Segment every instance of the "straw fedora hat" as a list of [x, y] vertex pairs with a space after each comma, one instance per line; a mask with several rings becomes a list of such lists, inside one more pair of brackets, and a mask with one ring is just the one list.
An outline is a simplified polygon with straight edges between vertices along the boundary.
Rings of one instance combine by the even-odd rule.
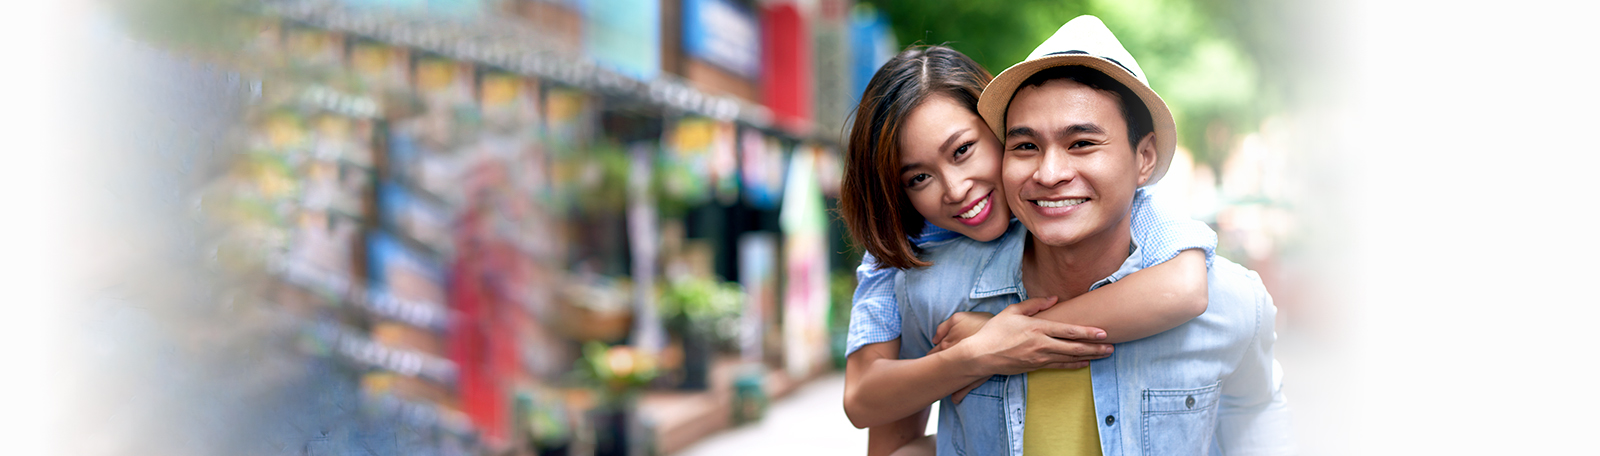
[[1085, 66], [1104, 73], [1126, 86], [1139, 97], [1151, 112], [1158, 158], [1155, 169], [1145, 186], [1153, 185], [1165, 175], [1171, 162], [1176, 144], [1175, 124], [1170, 110], [1161, 98], [1149, 86], [1146, 76], [1135, 60], [1099, 18], [1089, 15], [1083, 15], [1069, 21], [1030, 54], [1027, 59], [1008, 68], [993, 79], [984, 90], [978, 104], [979, 113], [998, 137], [1005, 138], [1005, 118], [1008, 105], [1021, 84], [1036, 73], [1049, 68], [1067, 66]]

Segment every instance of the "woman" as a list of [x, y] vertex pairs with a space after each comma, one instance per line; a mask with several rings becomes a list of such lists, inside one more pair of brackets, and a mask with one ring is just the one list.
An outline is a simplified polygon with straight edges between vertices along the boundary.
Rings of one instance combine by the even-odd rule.
[[840, 211], [855, 241], [869, 253], [860, 265], [849, 338], [845, 410], [854, 425], [869, 428], [869, 456], [895, 453], [932, 454], [931, 438], [921, 438], [930, 404], [948, 395], [959, 401], [965, 389], [993, 375], [1022, 373], [1044, 368], [1080, 368], [1110, 353], [1110, 344], [1142, 338], [1170, 329], [1205, 312], [1207, 257], [1215, 245], [1215, 236], [1205, 224], [1155, 211], [1147, 199], [1134, 200], [1134, 239], [1147, 253], [1147, 268], [1118, 282], [1058, 304], [1051, 298], [1036, 298], [1012, 306], [997, 316], [958, 313], [940, 327], [941, 349], [919, 359], [898, 360], [900, 323], [893, 287], [894, 270], [929, 265], [917, 257], [920, 247], [962, 236], [986, 242], [1005, 234], [1012, 217], [1000, 190], [1002, 146], [975, 110], [980, 93], [992, 76], [965, 55], [944, 46], [912, 46], [889, 61], [873, 76], [858, 106], [849, 139]]

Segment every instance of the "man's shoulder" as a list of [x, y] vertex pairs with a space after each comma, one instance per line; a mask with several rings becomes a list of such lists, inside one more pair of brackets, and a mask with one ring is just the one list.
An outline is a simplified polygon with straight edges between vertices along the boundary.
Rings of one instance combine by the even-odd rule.
[[1258, 320], [1264, 315], [1272, 315], [1272, 300], [1258, 273], [1221, 256], [1216, 256], [1208, 276], [1208, 290], [1209, 300], [1207, 313], [1215, 312], [1230, 315], [1229, 319]]

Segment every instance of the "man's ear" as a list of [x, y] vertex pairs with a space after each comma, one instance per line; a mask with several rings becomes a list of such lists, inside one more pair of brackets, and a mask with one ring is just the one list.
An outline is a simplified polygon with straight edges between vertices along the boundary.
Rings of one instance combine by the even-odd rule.
[[1139, 168], [1139, 174], [1138, 185], [1143, 186], [1151, 177], [1158, 160], [1155, 141], [1155, 133], [1151, 132], [1144, 136], [1139, 142], [1136, 151], [1136, 158]]

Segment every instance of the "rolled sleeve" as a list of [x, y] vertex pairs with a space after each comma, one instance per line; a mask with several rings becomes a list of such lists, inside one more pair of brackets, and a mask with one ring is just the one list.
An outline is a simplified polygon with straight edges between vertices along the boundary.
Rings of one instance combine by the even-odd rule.
[[1143, 252], [1143, 268], [1148, 268], [1172, 259], [1184, 250], [1201, 249], [1205, 252], [1207, 268], [1212, 266], [1217, 244], [1217, 234], [1206, 224], [1183, 215], [1175, 208], [1161, 203], [1155, 193], [1141, 188], [1136, 194], [1132, 211], [1131, 229], [1133, 239]]
[[847, 337], [847, 356], [866, 345], [894, 340], [901, 335], [900, 317], [897, 309], [894, 288], [894, 274], [897, 270], [890, 268], [880, 269], [876, 267], [876, 259], [867, 253], [856, 270], [858, 284], [854, 294]]

